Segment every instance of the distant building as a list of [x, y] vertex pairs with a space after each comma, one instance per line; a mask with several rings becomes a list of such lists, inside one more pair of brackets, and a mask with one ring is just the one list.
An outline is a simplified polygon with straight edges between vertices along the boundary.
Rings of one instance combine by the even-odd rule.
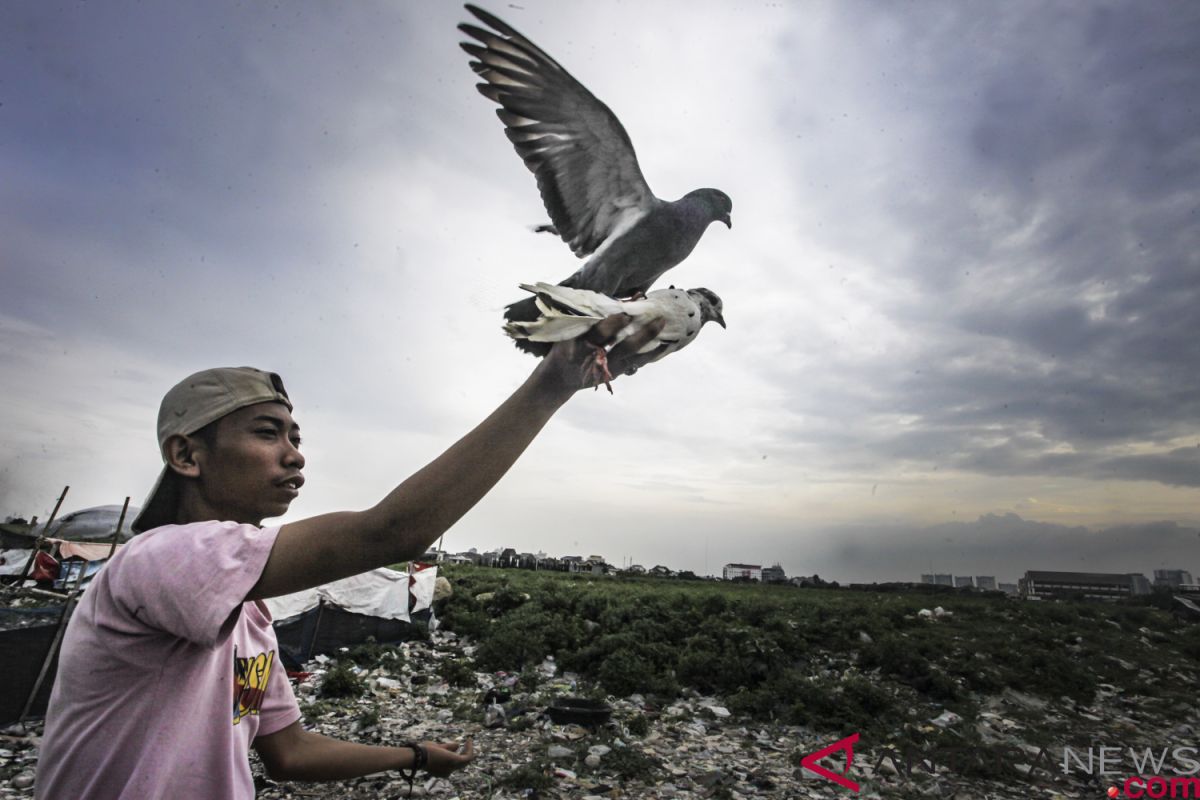
[[738, 578], [742, 578], [755, 581], [761, 581], [763, 578], [763, 571], [761, 565], [755, 565], [733, 563], [724, 565], [723, 570], [723, 580], [732, 580]]
[[933, 584], [938, 585], [953, 586], [954, 584], [953, 576], [950, 574], [933, 574]]
[[668, 567], [661, 565], [657, 565], [649, 570], [649, 574], [656, 577], [671, 577], [676, 574]]
[[1139, 574], [1116, 574], [1040, 571], [1027, 571], [1024, 578], [1019, 581], [1021, 594], [1025, 597], [1043, 599], [1065, 596], [1082, 595], [1087, 598], [1109, 600], [1149, 593], [1148, 579]]
[[999, 590], [1009, 595], [1019, 595], [1019, 586], [1015, 583], [1006, 583], [1002, 582], [998, 584]]
[[596, 575], [601, 575], [608, 574], [611, 568], [604, 560], [602, 556], [591, 556], [580, 564], [580, 572]]
[[920, 582], [923, 584], [934, 584], [934, 576], [931, 574], [921, 574]]
[[633, 564], [628, 567], [626, 571], [630, 574], [637, 575], [641, 575], [646, 573], [646, 569], [642, 565], [638, 564]]
[[1178, 588], [1185, 585], [1192, 585], [1196, 583], [1192, 575], [1189, 571], [1180, 569], [1154, 569], [1153, 586], [1160, 587]]
[[761, 579], [765, 582], [784, 582], [788, 579], [781, 565], [777, 563], [770, 567], [763, 568], [761, 572]]
[[997, 583], [994, 576], [975, 576], [975, 585], [977, 589], [995, 591], [997, 588]]
[[956, 588], [974, 588], [974, 581], [972, 576], [956, 576], [954, 579], [954, 584]]

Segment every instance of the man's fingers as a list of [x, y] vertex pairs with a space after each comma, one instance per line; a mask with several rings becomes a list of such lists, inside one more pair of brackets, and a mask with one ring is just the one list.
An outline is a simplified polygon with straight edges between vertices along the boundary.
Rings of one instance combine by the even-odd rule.
[[473, 738], [468, 738], [462, 743], [439, 743], [429, 742], [427, 746], [432, 746], [445, 751], [463, 760], [471, 760], [474, 754], [473, 743]]
[[647, 325], [639, 332], [630, 337], [628, 344], [631, 350], [635, 352], [656, 338], [663, 330], [667, 324], [667, 319], [658, 319]]
[[610, 356], [615, 357], [619, 360], [630, 357], [647, 344], [654, 340], [666, 326], [666, 320], [659, 319], [647, 324], [624, 340], [611, 351]]
[[653, 341], [665, 327], [667, 321], [659, 319], [648, 324], [613, 348], [609, 356], [609, 364], [612, 374], [620, 374], [631, 375], [640, 367], [656, 359], [657, 349], [644, 354], [638, 354], [638, 350]]
[[584, 338], [593, 345], [606, 346], [614, 336], [633, 319], [629, 314], [619, 313], [610, 316], [591, 328]]

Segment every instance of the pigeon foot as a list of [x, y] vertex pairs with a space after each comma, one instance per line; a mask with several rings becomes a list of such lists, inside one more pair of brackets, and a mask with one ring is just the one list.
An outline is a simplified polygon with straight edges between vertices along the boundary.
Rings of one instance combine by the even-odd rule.
[[614, 377], [608, 368], [606, 347], [598, 345], [592, 345], [595, 351], [590, 362], [585, 368], [585, 372], [594, 384], [594, 390], [598, 390], [600, 383], [604, 384], [609, 393], [613, 394], [611, 383]]

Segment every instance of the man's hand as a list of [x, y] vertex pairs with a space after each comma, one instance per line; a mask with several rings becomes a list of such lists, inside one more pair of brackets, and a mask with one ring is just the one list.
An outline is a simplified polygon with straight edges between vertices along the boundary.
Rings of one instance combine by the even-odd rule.
[[445, 744], [428, 741], [420, 742], [427, 752], [428, 760], [425, 769], [429, 774], [439, 777], [445, 777], [466, 766], [474, 759], [473, 740], [468, 738], [464, 745]]
[[[534, 373], [548, 389], [559, 391], [568, 396], [581, 389], [596, 387], [602, 382], [592, 368], [598, 347], [607, 347], [618, 333], [633, 319], [627, 314], [615, 314], [603, 320], [582, 337], [556, 343]], [[637, 351], [650, 342], [662, 331], [667, 321], [661, 319], [648, 324], [610, 350], [607, 355], [608, 369], [614, 376], [632, 374], [641, 366], [653, 360], [653, 353], [638, 355]]]

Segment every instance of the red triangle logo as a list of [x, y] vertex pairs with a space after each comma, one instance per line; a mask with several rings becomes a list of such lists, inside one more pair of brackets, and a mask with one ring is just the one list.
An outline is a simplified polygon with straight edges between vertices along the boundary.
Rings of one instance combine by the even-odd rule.
[[[854, 734], [820, 750], [803, 757], [801, 761], [801, 766], [812, 771], [826, 779], [858, 792], [860, 788], [858, 783], [853, 782], [846, 777], [853, 763], [853, 744], [859, 740], [859, 733]], [[846, 753], [846, 765], [842, 774], [835, 773], [815, 763], [821, 759], [843, 749]]]

